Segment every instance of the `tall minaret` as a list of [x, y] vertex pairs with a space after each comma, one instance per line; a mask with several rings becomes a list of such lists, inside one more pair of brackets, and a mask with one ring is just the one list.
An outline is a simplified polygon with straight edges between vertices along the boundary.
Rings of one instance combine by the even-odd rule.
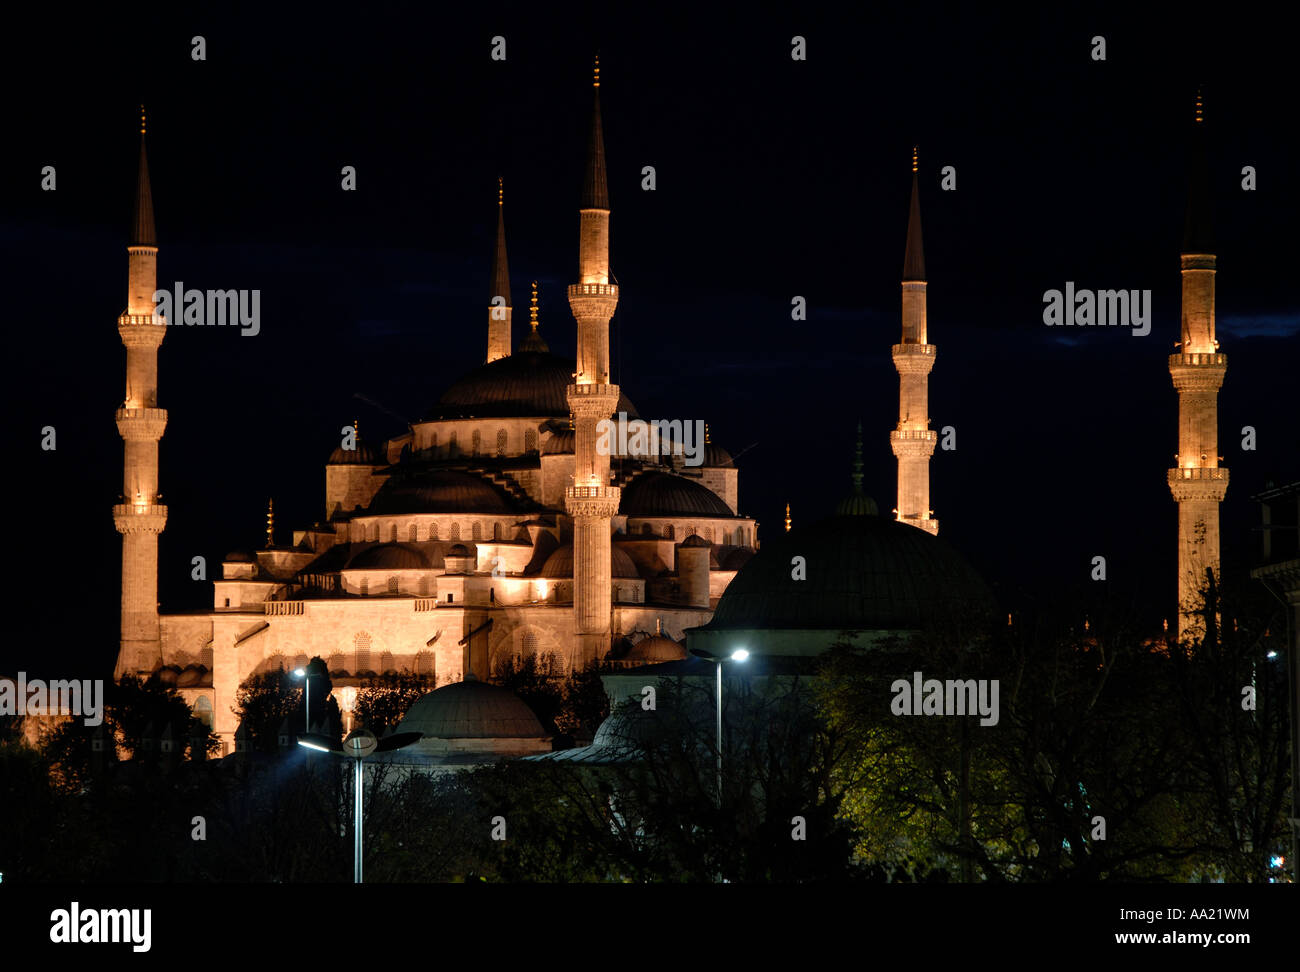
[[612, 416], [620, 397], [620, 388], [609, 381], [609, 323], [618, 302], [618, 287], [610, 282], [609, 259], [610, 212], [599, 98], [599, 67], [597, 58], [594, 79], [594, 99], [586, 171], [580, 207], [580, 282], [568, 288], [569, 302], [577, 323], [577, 372], [566, 392], [575, 428], [574, 484], [566, 489], [566, 506], [574, 524], [574, 600], [576, 644], [575, 665], [580, 666], [604, 657], [610, 649], [612, 595], [611, 586], [611, 520], [620, 506], [620, 488], [610, 485], [610, 456], [597, 450], [597, 423]]
[[1181, 256], [1182, 298], [1180, 351], [1169, 357], [1169, 368], [1179, 399], [1179, 442], [1176, 466], [1168, 471], [1168, 484], [1179, 511], [1178, 560], [1179, 635], [1196, 637], [1204, 634], [1204, 606], [1201, 596], [1207, 582], [1207, 568], [1218, 578], [1220, 555], [1219, 508], [1228, 487], [1228, 471], [1217, 452], [1217, 396], [1226, 372], [1227, 356], [1219, 353], [1215, 332], [1215, 290], [1216, 260], [1212, 238], [1212, 218], [1202, 100], [1198, 91], [1191, 155], [1188, 204]]
[[928, 376], [934, 364], [936, 348], [927, 342], [926, 280], [923, 251], [918, 182], [918, 154], [914, 147], [912, 162], [913, 177], [902, 285], [902, 340], [892, 347], [892, 357], [900, 378], [900, 409], [898, 427], [890, 433], [891, 447], [898, 461], [898, 477], [896, 519], [934, 534], [938, 533], [938, 520], [933, 518], [929, 505], [929, 463], [936, 445], [936, 433], [929, 428], [928, 403]]
[[[506, 249], [503, 207], [503, 179], [498, 178], [498, 217], [497, 236], [493, 258], [489, 304], [489, 320], [487, 358], [488, 363], [510, 355], [511, 349], [512, 305]], [[497, 297], [504, 298], [504, 308], [494, 303]]]
[[165, 429], [167, 412], [157, 407], [157, 351], [166, 333], [163, 320], [154, 321], [157, 245], [145, 142], [145, 114], [141, 105], [140, 151], [134, 222], [128, 252], [128, 305], [118, 320], [119, 335], [126, 348], [126, 387], [124, 404], [116, 412], [117, 427], [124, 442], [124, 475], [123, 502], [113, 507], [115, 527], [122, 534], [121, 641], [114, 677], [136, 672], [151, 672], [162, 665], [157, 597], [158, 537], [166, 524], [167, 508], [158, 502], [158, 443]]

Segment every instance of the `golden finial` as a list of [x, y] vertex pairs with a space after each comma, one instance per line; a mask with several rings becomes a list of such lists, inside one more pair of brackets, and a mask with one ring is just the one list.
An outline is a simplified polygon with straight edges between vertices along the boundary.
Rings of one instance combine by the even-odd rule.
[[1198, 124], [1203, 122], [1203, 103], [1202, 88], [1198, 86], [1196, 98], [1196, 117], [1195, 119]]
[[503, 206], [504, 191], [503, 190], [503, 178], [499, 176], [498, 179], [498, 202], [499, 206]]
[[705, 444], [711, 444], [710, 434], [709, 427], [708, 423], [705, 423]]
[[269, 549], [273, 548], [273, 533], [274, 527], [273, 500], [269, 498], [268, 501], [267, 520], [266, 533], [266, 548]]
[[1087, 616], [1085, 614], [1085, 621], [1084, 626], [1085, 632], [1090, 631], [1090, 622]]
[[599, 88], [600, 84], [599, 71], [599, 58], [597, 54], [595, 58], [593, 88]]
[[785, 509], [785, 517], [784, 522], [785, 528], [785, 532], [790, 532], [791, 528], [791, 522], [790, 504], [787, 502]]
[[141, 122], [140, 134], [143, 135], [146, 133], [146, 118], [145, 107], [142, 103], [140, 106]]
[[1012, 627], [1012, 614], [1009, 612], [1007, 616], [1007, 625]]
[[530, 321], [531, 329], [536, 333], [538, 326], [538, 283], [535, 279], [532, 283], [532, 292], [530, 306]]
[[354, 440], [359, 441], [359, 420], [354, 418], [353, 422], [353, 426]]
[[912, 156], [912, 170], [914, 174], [918, 171], [918, 162], [919, 146], [914, 145]]

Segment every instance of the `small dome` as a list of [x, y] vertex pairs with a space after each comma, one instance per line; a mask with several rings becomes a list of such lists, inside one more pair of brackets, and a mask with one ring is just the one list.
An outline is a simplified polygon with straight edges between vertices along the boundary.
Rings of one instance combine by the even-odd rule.
[[468, 547], [460, 543], [456, 543], [446, 552], [445, 556], [450, 557], [455, 557], [464, 558], [473, 556]]
[[531, 709], [517, 695], [505, 688], [471, 678], [464, 681], [449, 684], [425, 695], [414, 703], [397, 728], [397, 732], [420, 731], [426, 739], [486, 738], [542, 738], [547, 734]]
[[698, 548], [703, 547], [708, 548], [712, 546], [710, 542], [704, 539], [697, 534], [692, 534], [682, 541], [678, 546], [685, 547]]
[[256, 563], [256, 558], [251, 552], [237, 550], [229, 553], [224, 557], [224, 562], [231, 563]]
[[733, 458], [728, 451], [716, 444], [710, 442], [705, 444], [703, 462], [704, 467], [731, 467], [735, 464]]
[[386, 464], [375, 449], [363, 442], [357, 441], [353, 450], [347, 450], [340, 446], [335, 448], [329, 457], [328, 464], [333, 465], [382, 465]]
[[351, 558], [345, 569], [430, 569], [430, 563], [426, 555], [416, 547], [401, 543], [386, 543], [364, 549]]
[[879, 516], [878, 506], [873, 499], [858, 489], [838, 503], [836, 509], [836, 515], [843, 516]]
[[543, 455], [574, 454], [575, 450], [575, 434], [572, 429], [556, 431], [544, 444], [541, 451]]
[[622, 492], [620, 512], [625, 515], [643, 517], [690, 515], [723, 518], [734, 518], [732, 511], [715, 493], [694, 480], [673, 474], [653, 472], [637, 476]]
[[[542, 569], [540, 576], [548, 578], [573, 578], [573, 544], [571, 542], [556, 549], [547, 559]], [[612, 576], [620, 578], [639, 578], [640, 574], [631, 558], [611, 542], [611, 560]]]
[[632, 646], [620, 660], [625, 663], [633, 663], [644, 665], [683, 660], [687, 658], [687, 651], [681, 644], [661, 635], [655, 635], [644, 639]]

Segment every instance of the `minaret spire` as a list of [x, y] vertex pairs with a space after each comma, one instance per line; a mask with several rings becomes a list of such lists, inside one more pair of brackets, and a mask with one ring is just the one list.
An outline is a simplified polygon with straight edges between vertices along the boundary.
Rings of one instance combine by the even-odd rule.
[[892, 357], [900, 378], [900, 408], [898, 426], [890, 433], [891, 447], [898, 463], [898, 497], [895, 515], [898, 520], [937, 535], [938, 523], [929, 507], [929, 464], [936, 445], [936, 434], [929, 429], [928, 402], [928, 377], [935, 361], [936, 347], [928, 342], [926, 295], [927, 284], [923, 249], [918, 180], [919, 150], [915, 145], [912, 152], [912, 182], [902, 284], [902, 341], [892, 347]]
[[593, 109], [584, 182], [580, 204], [579, 282], [568, 287], [569, 302], [577, 323], [577, 371], [566, 393], [575, 427], [574, 484], [566, 489], [566, 506], [574, 525], [574, 602], [576, 643], [573, 661], [576, 668], [607, 656], [611, 646], [612, 595], [611, 578], [611, 521], [620, 506], [621, 489], [610, 485], [610, 455], [597, 447], [597, 425], [616, 410], [621, 390], [609, 380], [609, 323], [618, 302], [618, 287], [610, 282], [609, 239], [610, 211], [599, 95], [599, 64], [597, 59], [593, 82]]
[[489, 319], [487, 363], [508, 356], [511, 352], [512, 301], [510, 289], [504, 222], [504, 200], [503, 179], [498, 177], [498, 207], [496, 243], [493, 257], [489, 301]]
[[163, 664], [157, 603], [158, 537], [166, 525], [167, 508], [160, 503], [158, 445], [166, 426], [167, 412], [157, 406], [157, 353], [165, 334], [165, 321], [156, 317], [153, 295], [157, 288], [156, 258], [158, 251], [145, 139], [146, 115], [141, 105], [139, 158], [134, 209], [128, 248], [128, 297], [126, 310], [118, 319], [118, 333], [126, 349], [126, 388], [122, 406], [116, 410], [116, 424], [124, 443], [123, 501], [113, 507], [114, 525], [123, 538], [121, 588], [121, 638], [114, 676], [152, 672]]
[[1218, 577], [1220, 564], [1219, 505], [1225, 497], [1229, 476], [1217, 453], [1217, 397], [1226, 373], [1227, 356], [1219, 353], [1215, 327], [1216, 258], [1212, 234], [1212, 218], [1203, 97], [1198, 89], [1189, 161], [1189, 191], [1181, 258], [1182, 295], [1181, 338], [1177, 352], [1169, 357], [1169, 371], [1179, 398], [1179, 448], [1175, 467], [1168, 471], [1168, 484], [1178, 508], [1178, 573], [1179, 623], [1177, 635], [1199, 637], [1205, 633], [1205, 607], [1201, 596], [1207, 585], [1207, 570]]

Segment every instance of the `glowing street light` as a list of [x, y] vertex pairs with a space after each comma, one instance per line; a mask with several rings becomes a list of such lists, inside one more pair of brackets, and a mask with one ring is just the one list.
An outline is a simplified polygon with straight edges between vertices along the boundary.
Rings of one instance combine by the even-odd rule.
[[719, 657], [703, 649], [691, 648], [691, 654], [715, 664], [716, 670], [716, 719], [717, 735], [716, 782], [718, 805], [721, 810], [723, 797], [722, 753], [723, 747], [722, 720], [722, 664], [727, 661], [743, 662], [749, 658], [749, 651], [744, 648], [735, 649], [730, 656]]

